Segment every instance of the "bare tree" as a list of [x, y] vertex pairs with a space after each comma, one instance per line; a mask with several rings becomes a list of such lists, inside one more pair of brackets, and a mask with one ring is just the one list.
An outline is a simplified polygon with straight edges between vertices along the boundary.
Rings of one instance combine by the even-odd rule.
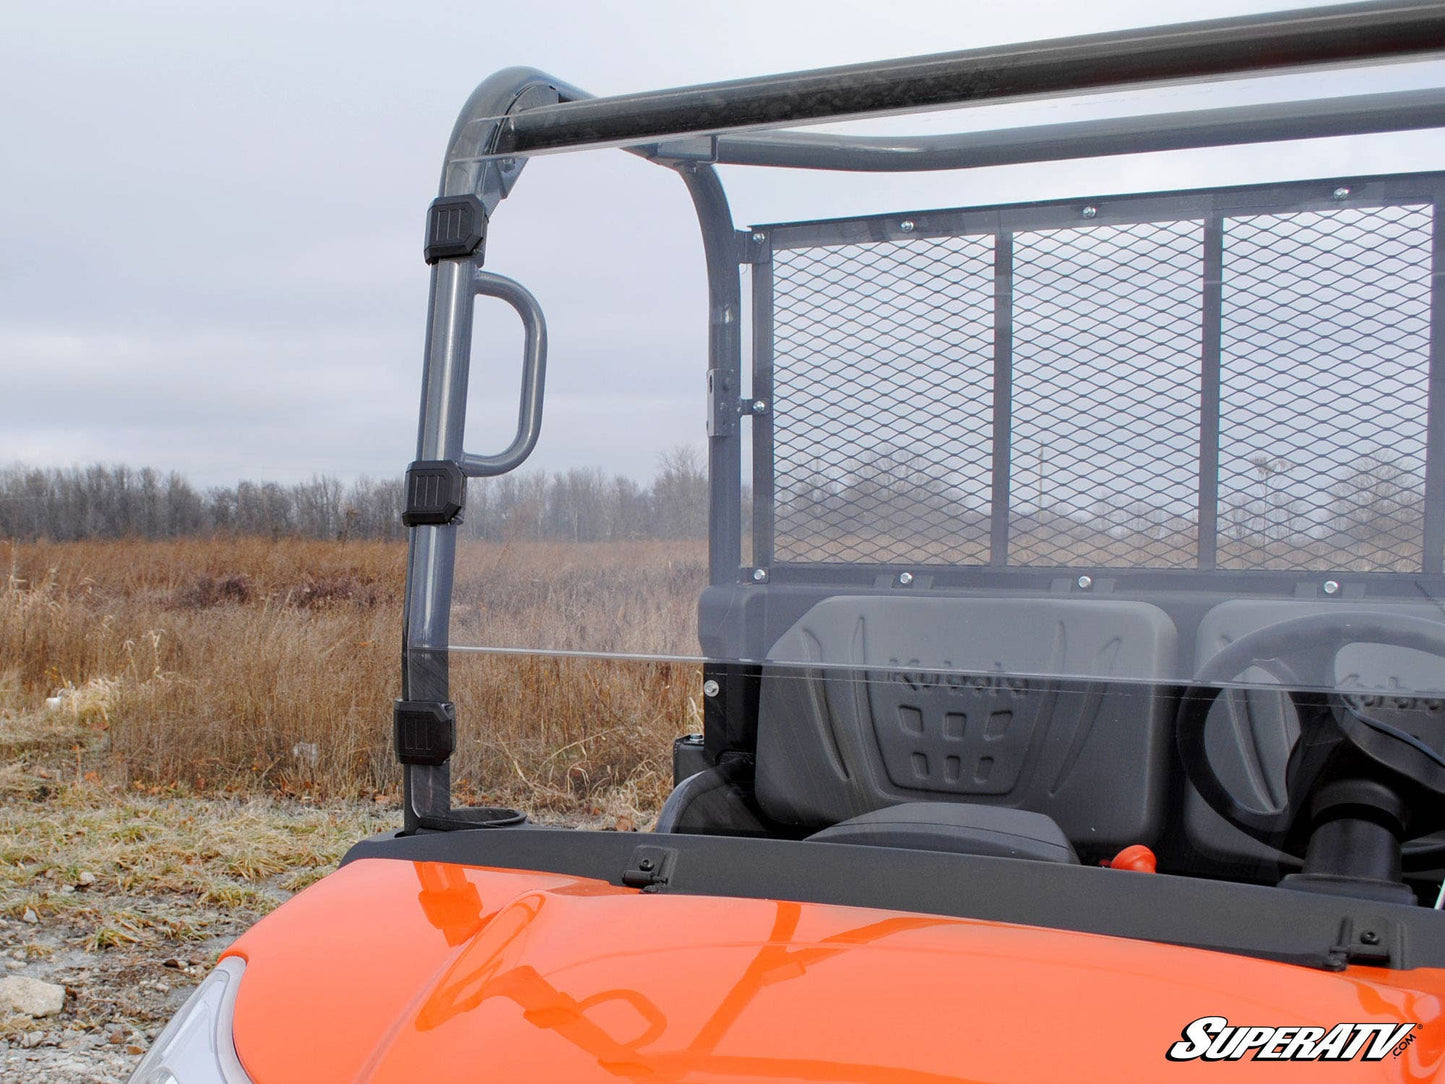
[[1332, 536], [1338, 546], [1353, 556], [1412, 555], [1418, 548], [1423, 512], [1423, 478], [1397, 461], [1380, 456], [1365, 456], [1336, 488], [1331, 508], [1333, 531]]
[[[244, 481], [199, 492], [178, 474], [162, 475], [153, 469], [98, 465], [60, 470], [16, 466], [0, 472], [0, 537], [24, 539], [156, 538], [215, 533], [343, 539], [404, 539], [400, 518], [405, 498], [402, 479], [359, 479], [348, 488], [335, 478], [323, 476], [292, 485]], [[580, 542], [650, 538], [704, 537], [707, 529], [708, 481], [704, 459], [696, 447], [678, 446], [660, 457], [657, 475], [648, 486], [621, 475], [608, 478], [598, 468], [580, 468], [558, 473], [535, 472], [469, 480], [463, 528], [466, 537], [495, 541], [544, 538]]]
[[678, 445], [659, 456], [659, 471], [652, 485], [652, 536], [667, 538], [706, 537], [708, 506], [708, 479], [701, 455], [693, 445]]

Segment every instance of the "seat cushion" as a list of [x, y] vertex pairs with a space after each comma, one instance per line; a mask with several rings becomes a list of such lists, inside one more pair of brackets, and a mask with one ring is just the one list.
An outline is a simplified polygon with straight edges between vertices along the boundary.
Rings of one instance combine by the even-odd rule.
[[891, 806], [840, 822], [806, 838], [820, 842], [858, 844], [1003, 857], [1012, 857], [1077, 864], [1079, 860], [1060, 827], [1047, 815], [1018, 809], [961, 803], [917, 802]]

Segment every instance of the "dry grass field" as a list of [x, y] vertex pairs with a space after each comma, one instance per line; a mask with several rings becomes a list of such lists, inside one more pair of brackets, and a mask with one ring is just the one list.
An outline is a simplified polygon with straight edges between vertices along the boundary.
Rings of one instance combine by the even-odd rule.
[[[13, 752], [62, 715], [88, 731], [86, 769], [105, 781], [157, 793], [273, 793], [321, 800], [396, 795], [400, 778], [390, 750], [390, 702], [398, 693], [405, 547], [383, 543], [245, 539], [186, 539], [181, 541], [0, 545], [0, 710], [10, 713], [8, 744]], [[698, 726], [696, 670], [686, 666], [468, 654], [453, 660], [453, 694], [459, 705], [459, 752], [452, 765], [460, 798], [515, 802], [557, 812], [617, 803], [645, 816], [669, 787], [671, 738]], [[704, 567], [701, 543], [466, 545], [458, 568], [456, 638], [561, 648], [686, 643]]]

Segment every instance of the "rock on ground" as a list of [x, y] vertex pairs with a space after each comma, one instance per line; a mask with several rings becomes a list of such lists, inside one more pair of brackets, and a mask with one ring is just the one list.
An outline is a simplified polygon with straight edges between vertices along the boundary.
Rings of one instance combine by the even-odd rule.
[[10, 975], [0, 979], [0, 1012], [8, 1011], [24, 1014], [38, 1019], [59, 1014], [63, 1009], [65, 998], [65, 987], [25, 976]]

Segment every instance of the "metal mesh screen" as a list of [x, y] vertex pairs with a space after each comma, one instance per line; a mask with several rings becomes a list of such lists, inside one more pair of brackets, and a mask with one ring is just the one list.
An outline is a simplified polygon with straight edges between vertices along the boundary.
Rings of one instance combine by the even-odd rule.
[[1104, 208], [1057, 205], [927, 214], [929, 236], [898, 237], [899, 218], [780, 226], [773, 235], [772, 356], [761, 360], [774, 383], [771, 549], [775, 562], [894, 565], [1429, 571], [1438, 569], [1445, 540], [1445, 492], [1427, 501], [1426, 465], [1445, 487], [1445, 426], [1445, 405], [1429, 430], [1438, 177], [1418, 183], [1428, 195], [1368, 197], [1317, 184], [1112, 201]]
[[1012, 499], [1009, 559], [1012, 564], [1175, 565], [1194, 562], [1198, 479], [1199, 363], [1201, 344], [1202, 222], [1178, 221], [1021, 233], [1014, 238]]
[[1432, 207], [1418, 205], [1231, 218], [1225, 222], [1219, 490], [1219, 563], [1225, 567], [1407, 570], [1420, 568], [1430, 347]]
[[988, 559], [993, 367], [993, 240], [989, 237], [944, 238], [779, 251], [774, 259], [774, 415], [775, 556], [778, 560], [879, 563], [911, 560], [964, 565]]

